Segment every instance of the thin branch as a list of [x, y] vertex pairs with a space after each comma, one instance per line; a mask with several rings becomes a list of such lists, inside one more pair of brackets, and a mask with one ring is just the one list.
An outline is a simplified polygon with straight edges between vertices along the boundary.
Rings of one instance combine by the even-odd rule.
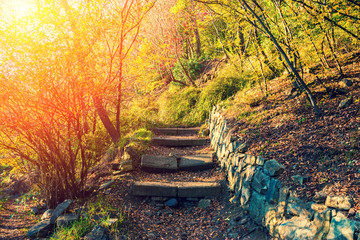
[[[330, 22], [347, 33], [357, 39], [360, 40], [360, 37], [353, 33], [351, 31], [340, 25], [333, 20], [325, 16], [323, 17], [326, 21]], [[293, 1], [302, 4], [303, 6], [308, 8], [316, 12], [317, 15], [322, 14], [320, 13], [322, 12], [318, 10], [309, 5], [302, 1], [298, 0], [291, 0]], [[313, 17], [317, 16], [315, 14], [311, 14], [309, 11], [309, 15], [310, 13]]]

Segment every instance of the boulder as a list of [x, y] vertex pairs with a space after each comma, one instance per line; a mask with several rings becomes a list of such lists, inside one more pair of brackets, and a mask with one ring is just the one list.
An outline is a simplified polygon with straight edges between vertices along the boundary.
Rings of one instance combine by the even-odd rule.
[[246, 155], [245, 160], [244, 158], [244, 162], [250, 165], [256, 165], [257, 157], [252, 155]]
[[337, 213], [337, 215], [332, 218], [329, 232], [327, 236], [327, 240], [340, 240], [338, 239], [345, 240], [352, 240], [354, 239], [355, 231], [355, 227], [356, 227], [351, 220], [347, 219], [343, 214], [339, 213]]
[[320, 239], [325, 239], [330, 229], [330, 225], [331, 213], [330, 211], [326, 211], [321, 213], [315, 212], [314, 217], [312, 222], [315, 228], [316, 228], [316, 232], [315, 239], [322, 240]]
[[309, 176], [295, 175], [291, 177], [291, 178], [294, 182], [299, 184], [302, 185], [306, 182], [308, 182], [310, 178]]
[[240, 144], [239, 142], [235, 142], [233, 143], [235, 147], [234, 148], [234, 152], [239, 153], [244, 153], [246, 152], [248, 147], [246, 142]]
[[327, 196], [327, 194], [321, 191], [320, 192], [316, 192], [313, 198], [314, 202], [319, 203], [325, 203]]
[[230, 167], [229, 171], [228, 172], [228, 176], [229, 188], [231, 191], [235, 191], [235, 187], [238, 183], [239, 180], [240, 182], [240, 173], [235, 171], [233, 168], [234, 167]]
[[355, 219], [360, 221], [360, 213], [358, 210], [355, 214]]
[[272, 159], [265, 162], [264, 167], [264, 173], [270, 176], [271, 177], [275, 177], [281, 174], [285, 169], [285, 167], [281, 164], [276, 161], [277, 160]]
[[279, 196], [278, 203], [277, 212], [280, 216], [284, 216], [286, 213], [286, 209], [287, 203], [289, 196], [289, 187], [281, 187], [279, 191]]
[[54, 210], [55, 209], [50, 209], [46, 210], [43, 214], [41, 218], [41, 220], [50, 219]]
[[330, 209], [325, 205], [324, 204], [312, 203], [310, 206], [312, 210], [316, 211], [317, 212], [324, 212]]
[[54, 225], [55, 224], [51, 223], [50, 219], [46, 220], [43, 220], [31, 227], [27, 234], [29, 238], [33, 239], [36, 238], [44, 238], [51, 234]]
[[253, 189], [259, 193], [264, 195], [266, 192], [269, 186], [270, 182], [270, 177], [267, 175], [262, 172], [264, 171], [257, 171], [254, 176], [251, 186]]
[[345, 196], [327, 196], [325, 204], [328, 208], [329, 207], [341, 210], [348, 210], [352, 207], [353, 203], [353, 202], [352, 198]]
[[242, 168], [243, 170], [243, 180], [249, 184], [251, 184], [251, 183], [256, 172], [256, 168], [257, 167], [253, 166], [248, 165], [248, 166]]
[[65, 227], [69, 225], [71, 223], [79, 219], [79, 215], [77, 214], [64, 214], [66, 215], [59, 216], [56, 221], [56, 225], [58, 228], [61, 227]]
[[267, 205], [266, 208], [265, 212], [266, 212], [264, 220], [264, 225], [269, 232], [270, 235], [274, 237], [277, 235], [278, 230], [278, 226], [282, 219], [280, 215], [278, 214], [276, 205]]
[[281, 186], [281, 182], [279, 180], [271, 178], [269, 186], [266, 192], [266, 201], [272, 204], [274, 204], [278, 203], [279, 195], [279, 190]]
[[315, 231], [314, 227], [311, 222], [307, 219], [306, 219], [299, 217], [294, 217], [290, 219], [285, 221], [281, 224], [278, 227], [278, 232], [280, 239], [289, 240], [313, 240], [315, 236]]
[[234, 166], [238, 167], [242, 164], [244, 159], [246, 155], [244, 154], [236, 153], [235, 155], [234, 153], [234, 158], [233, 163], [234, 161]]
[[125, 162], [129, 162], [128, 166], [131, 162], [131, 166], [135, 168], [136, 168], [139, 166], [141, 158], [141, 155], [139, 151], [136, 146], [127, 145], [124, 149], [124, 153], [122, 157], [122, 160]]
[[263, 157], [259, 156], [258, 155], [256, 162], [257, 165], [259, 166], [263, 166], [265, 162], [265, 159]]
[[176, 198], [172, 198], [170, 199], [165, 202], [165, 206], [172, 207], [177, 207], [178, 206], [178, 202]]
[[112, 180], [110, 181], [105, 183], [101, 185], [99, 189], [100, 191], [108, 188], [111, 187], [111, 186], [114, 182], [114, 180]]
[[54, 224], [56, 220], [70, 205], [72, 201], [69, 199], [66, 200], [62, 203], [57, 206], [54, 210], [51, 216], [50, 221], [51, 224]]
[[312, 216], [311, 212], [310, 212], [299, 203], [294, 203], [288, 203], [286, 211], [288, 216], [298, 216], [304, 218], [310, 219]]
[[353, 103], [353, 99], [351, 95], [350, 97], [343, 100], [339, 103], [338, 108], [342, 109], [347, 107], [351, 105]]
[[107, 240], [108, 238], [107, 233], [107, 229], [101, 226], [98, 225], [94, 227], [91, 232], [87, 234], [84, 238], [84, 240]]
[[208, 207], [210, 205], [211, 201], [210, 199], [201, 199], [198, 204], [198, 208], [200, 208], [204, 209]]
[[263, 223], [266, 212], [266, 200], [265, 196], [260, 194], [255, 191], [253, 191], [250, 198], [249, 205], [249, 212], [250, 216], [258, 225], [262, 225]]
[[140, 160], [135, 161], [133, 157], [131, 156], [130, 152], [135, 151], [132, 147], [125, 147], [125, 149], [123, 155], [122, 155], [120, 164], [118, 168], [120, 170], [123, 172], [133, 171], [135, 165], [138, 166], [140, 161]]
[[252, 193], [250, 185], [248, 182], [244, 182], [242, 186], [241, 192], [240, 203], [243, 207], [244, 206], [249, 202], [251, 195], [251, 191]]

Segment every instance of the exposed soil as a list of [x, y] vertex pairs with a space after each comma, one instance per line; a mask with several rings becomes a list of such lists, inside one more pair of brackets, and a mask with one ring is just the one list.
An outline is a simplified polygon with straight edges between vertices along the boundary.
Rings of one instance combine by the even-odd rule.
[[26, 204], [22, 203], [17, 203], [14, 198], [10, 199], [0, 211], [0, 239], [8, 240], [23, 239], [27, 239], [26, 234], [29, 228], [37, 222], [38, 217], [34, 216], [29, 208], [35, 204], [30, 203]]

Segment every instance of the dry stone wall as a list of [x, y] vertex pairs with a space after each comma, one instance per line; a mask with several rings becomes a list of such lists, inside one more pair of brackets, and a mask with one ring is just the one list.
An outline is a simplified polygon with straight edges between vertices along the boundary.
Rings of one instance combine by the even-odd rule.
[[214, 149], [220, 165], [227, 172], [228, 188], [235, 194], [230, 200], [233, 204], [238, 204], [240, 208], [247, 209], [251, 218], [258, 224], [266, 227], [272, 237], [282, 239], [326, 239], [333, 240], [337, 239], [356, 240], [360, 240], [360, 215], [358, 211], [353, 218], [347, 217], [352, 206], [352, 199], [348, 197], [334, 196], [320, 196], [313, 202], [304, 202], [288, 187], [283, 185], [277, 178], [284, 170], [284, 166], [275, 160], [267, 160], [259, 156], [245, 154], [246, 144], [237, 140], [233, 135], [227, 121], [221, 113], [220, 109], [214, 107], [209, 118], [209, 125], [211, 145]]

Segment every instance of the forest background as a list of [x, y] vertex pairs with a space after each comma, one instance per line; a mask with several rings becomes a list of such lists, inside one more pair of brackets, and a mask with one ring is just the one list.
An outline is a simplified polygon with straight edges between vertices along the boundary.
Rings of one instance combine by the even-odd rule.
[[[254, 112], [248, 110], [272, 98], [271, 87], [275, 78], [284, 77], [288, 88], [307, 96], [307, 111], [312, 111], [317, 116], [322, 116], [322, 110], [318, 103], [324, 101], [313, 95], [312, 87], [319, 84], [329, 93], [336, 91], [330, 82], [340, 82], [345, 76], [341, 62], [341, 57], [358, 49], [360, 41], [360, 3], [354, 0], [285, 0], [240, 0], [236, 1], [220, 0], [216, 1], [198, 0], [124, 0], [120, 1], [110, 0], [61, 0], [55, 1], [39, 0], [10, 5], [2, 1], [0, 27], [0, 127], [1, 167], [3, 183], [23, 174], [36, 173], [39, 179], [34, 186], [46, 200], [50, 207], [68, 198], [75, 199], [84, 193], [89, 169], [98, 163], [105, 152], [114, 145], [122, 147], [131, 139], [148, 139], [151, 135], [148, 130], [155, 126], [198, 126], [204, 122], [213, 106], [219, 104], [228, 110], [232, 117], [239, 120], [247, 117]], [[315, 77], [310, 81], [304, 80], [304, 76], [310, 72]], [[327, 82], [329, 76], [337, 76]]]

